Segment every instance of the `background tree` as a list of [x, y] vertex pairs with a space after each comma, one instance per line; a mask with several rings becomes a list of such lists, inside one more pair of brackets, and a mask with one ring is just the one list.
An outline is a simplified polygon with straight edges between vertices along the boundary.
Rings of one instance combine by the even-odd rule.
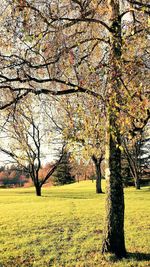
[[136, 189], [140, 189], [141, 170], [140, 161], [140, 154], [141, 142], [141, 138], [139, 137], [140, 138], [136, 138], [136, 140], [129, 140], [127, 141], [124, 137], [123, 142], [123, 146], [126, 159], [127, 160], [130, 171], [131, 174], [134, 180], [135, 186]]
[[100, 101], [86, 96], [82, 96], [78, 94], [77, 95], [69, 98], [64, 96], [64, 101], [57, 104], [57, 108], [63, 115], [63, 119], [58, 121], [57, 118], [57, 114], [55, 119], [53, 116], [53, 120], [57, 121], [57, 126], [60, 130], [63, 137], [66, 140], [68, 149], [72, 152], [72, 155], [76, 158], [82, 158], [83, 160], [88, 162], [91, 157], [95, 167], [96, 187], [96, 193], [102, 193], [102, 189], [101, 182], [102, 176], [101, 165], [104, 158], [104, 138], [105, 128], [104, 130], [105, 118], [104, 111]]
[[61, 161], [59, 165], [53, 175], [53, 181], [54, 185], [60, 185], [69, 184], [75, 182], [75, 176], [72, 175], [72, 169], [70, 159], [70, 154], [66, 151], [64, 151]]
[[[50, 146], [50, 137], [49, 139], [46, 130], [48, 126], [44, 130], [44, 124], [41, 124], [41, 120], [38, 113], [38, 119], [37, 116], [37, 106], [33, 106], [34, 101], [32, 98], [32, 108], [27, 102], [17, 106], [15, 111], [9, 119], [3, 128], [3, 133], [5, 130], [5, 137], [7, 136], [9, 142], [6, 148], [1, 146], [0, 148], [1, 152], [5, 153], [13, 159], [14, 163], [16, 163], [23, 168], [31, 177], [36, 190], [36, 195], [41, 197], [41, 189], [43, 185], [49, 178], [56, 169], [61, 160], [63, 152], [63, 148], [58, 159], [57, 159], [55, 163], [49, 168], [43, 178], [40, 179], [40, 170], [42, 166], [42, 161], [44, 157], [45, 151], [45, 145]], [[44, 141], [47, 136], [46, 142]], [[50, 129], [49, 132], [50, 135]]]
[[11, 165], [6, 166], [8, 167], [3, 167], [3, 165], [0, 169], [0, 185], [6, 187], [10, 187], [14, 186], [15, 187], [19, 186], [19, 187], [24, 185], [28, 180], [29, 177], [26, 174], [23, 169], [20, 169], [19, 166]]

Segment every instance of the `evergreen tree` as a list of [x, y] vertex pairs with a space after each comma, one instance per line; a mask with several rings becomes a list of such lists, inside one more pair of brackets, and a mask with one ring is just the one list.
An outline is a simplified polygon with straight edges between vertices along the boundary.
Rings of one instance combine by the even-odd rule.
[[58, 166], [54, 174], [53, 179], [53, 184], [56, 185], [60, 185], [69, 184], [75, 182], [75, 178], [71, 173], [72, 168], [70, 162], [70, 153], [69, 153], [65, 151], [60, 164]]

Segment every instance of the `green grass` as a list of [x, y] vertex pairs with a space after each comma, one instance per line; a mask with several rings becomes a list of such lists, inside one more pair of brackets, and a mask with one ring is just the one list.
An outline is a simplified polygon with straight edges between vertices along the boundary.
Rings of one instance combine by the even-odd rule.
[[129, 257], [120, 261], [116, 261], [112, 255], [102, 256], [100, 252], [102, 240], [102, 234], [104, 219], [105, 194], [99, 195], [95, 195], [95, 184], [90, 181], [87, 181], [61, 187], [46, 188], [42, 189], [43, 197], [36, 197], [34, 194], [34, 188], [24, 189], [0, 189], [0, 266], [7, 267], [46, 267], [50, 266], [61, 267], [90, 267], [94, 266], [115, 267], [129, 267], [150, 266], [150, 244], [149, 240], [150, 226], [150, 207], [149, 202], [150, 198], [149, 189], [145, 187], [138, 191], [133, 188], [129, 188], [125, 189], [125, 200], [126, 210], [125, 227], [126, 245]]

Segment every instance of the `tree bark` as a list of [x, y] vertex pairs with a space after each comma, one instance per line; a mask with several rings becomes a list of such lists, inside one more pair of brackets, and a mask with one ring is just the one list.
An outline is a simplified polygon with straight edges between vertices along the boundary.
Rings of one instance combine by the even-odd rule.
[[[115, 254], [119, 258], [126, 256], [125, 241], [124, 236], [124, 202], [123, 185], [121, 175], [121, 153], [119, 147], [116, 147], [120, 140], [115, 141], [112, 136], [108, 132], [109, 138], [106, 150], [106, 159], [107, 163], [106, 174], [106, 191], [107, 195], [106, 204], [106, 217], [105, 222], [104, 235], [102, 247], [102, 253], [110, 252]], [[119, 140], [119, 134], [118, 137]]]
[[110, 20], [112, 32], [110, 35], [111, 48], [110, 59], [109, 87], [108, 95], [107, 120], [106, 153], [106, 171], [105, 175], [106, 181], [106, 190], [107, 194], [106, 205], [106, 217], [105, 221], [104, 234], [102, 246], [102, 253], [114, 253], [119, 259], [126, 256], [125, 242], [124, 233], [124, 202], [123, 183], [121, 175], [121, 153], [120, 149], [121, 141], [119, 127], [116, 122], [119, 111], [117, 107], [120, 103], [120, 92], [121, 86], [119, 78], [121, 71], [121, 30], [121, 19], [119, 16], [119, 0], [108, 0], [108, 3], [110, 10], [111, 15]]

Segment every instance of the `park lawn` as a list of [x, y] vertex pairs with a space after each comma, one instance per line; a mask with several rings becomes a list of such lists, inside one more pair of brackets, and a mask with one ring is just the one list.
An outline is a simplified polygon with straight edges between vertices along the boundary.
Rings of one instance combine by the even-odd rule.
[[128, 258], [118, 262], [113, 255], [102, 256], [100, 252], [102, 241], [102, 234], [104, 221], [105, 199], [105, 194], [95, 195], [95, 184], [90, 181], [86, 181], [77, 183], [60, 187], [43, 188], [42, 193], [43, 197], [36, 197], [34, 193], [34, 188], [0, 189], [0, 267], [46, 267], [50, 266], [61, 267], [102, 267], [100, 266], [109, 267], [127, 267], [150, 266], [150, 242], [149, 238], [150, 230], [150, 206], [149, 204], [150, 196], [148, 187], [143, 187], [139, 192], [132, 188], [125, 189], [125, 204], [126, 208], [125, 225], [126, 246], [129, 253]]

